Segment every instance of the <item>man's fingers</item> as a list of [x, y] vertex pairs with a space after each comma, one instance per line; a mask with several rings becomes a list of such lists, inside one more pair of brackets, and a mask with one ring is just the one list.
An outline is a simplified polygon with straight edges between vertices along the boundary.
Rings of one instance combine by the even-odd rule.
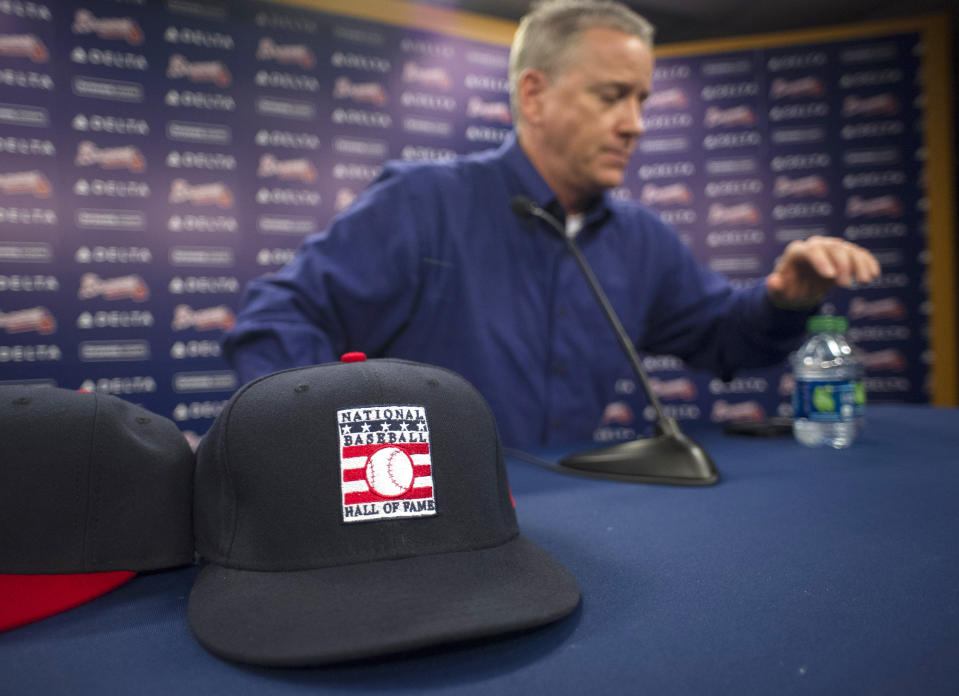
[[805, 259], [814, 271], [823, 278], [835, 280], [839, 286], [848, 287], [855, 282], [868, 283], [880, 275], [880, 266], [874, 256], [867, 250], [859, 246], [834, 237], [813, 236], [798, 245], [794, 250], [797, 260]]
[[852, 256], [855, 276], [858, 282], [865, 284], [870, 282], [879, 276], [880, 270], [878, 262], [871, 254], [855, 249]]
[[[815, 271], [822, 277], [832, 279], [836, 278], [837, 274], [837, 269], [826, 250], [824, 245], [815, 243], [807, 243], [804, 250], [805, 252], [804, 256]], [[804, 255], [800, 253], [800, 256]]]
[[836, 284], [848, 288], [855, 282], [868, 283], [878, 277], [880, 270], [878, 262], [870, 252], [857, 245], [835, 237], [812, 236], [806, 240], [792, 242], [787, 247], [772, 273], [766, 278], [767, 288], [776, 302], [792, 304], [819, 301]]
[[836, 276], [837, 283], [843, 287], [848, 287], [852, 282], [852, 273], [854, 266], [851, 249], [845, 244], [840, 243], [838, 244], [831, 244], [826, 246], [826, 251], [837, 271]]
[[777, 293], [784, 291], [785, 282], [780, 272], [774, 271], [767, 276], [766, 280], [767, 290]]

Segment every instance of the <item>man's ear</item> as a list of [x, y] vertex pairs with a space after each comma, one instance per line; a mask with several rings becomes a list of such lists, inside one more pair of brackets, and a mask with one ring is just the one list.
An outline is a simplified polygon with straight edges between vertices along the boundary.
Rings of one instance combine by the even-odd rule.
[[517, 82], [517, 106], [522, 119], [525, 123], [536, 125], [544, 120], [545, 106], [543, 97], [550, 83], [548, 76], [540, 70], [532, 68], [527, 68], [521, 74]]

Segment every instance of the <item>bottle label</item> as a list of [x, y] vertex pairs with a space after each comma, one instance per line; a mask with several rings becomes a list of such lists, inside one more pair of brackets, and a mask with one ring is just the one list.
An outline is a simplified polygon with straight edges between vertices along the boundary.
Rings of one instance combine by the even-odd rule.
[[854, 382], [854, 392], [855, 396], [854, 405], [854, 415], [858, 418], [863, 417], [865, 413], [866, 397], [866, 390], [863, 380], [858, 380]]
[[861, 414], [865, 402], [863, 386], [852, 380], [818, 381], [796, 380], [793, 398], [794, 419], [807, 419], [814, 422], [829, 423], [852, 421], [856, 416]]

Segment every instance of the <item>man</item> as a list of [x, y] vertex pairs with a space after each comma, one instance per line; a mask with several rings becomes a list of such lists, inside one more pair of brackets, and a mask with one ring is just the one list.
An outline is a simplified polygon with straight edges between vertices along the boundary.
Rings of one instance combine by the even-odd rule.
[[880, 272], [869, 252], [839, 239], [815, 238], [790, 244], [763, 285], [737, 292], [722, 277], [700, 266], [681, 242], [651, 210], [611, 199], [605, 191], [619, 185], [642, 128], [642, 107], [653, 86], [652, 27], [618, 2], [562, 0], [538, 6], [522, 21], [511, 51], [510, 80], [516, 131], [500, 149], [437, 164], [391, 164], [363, 195], [323, 233], [307, 239], [296, 258], [276, 275], [251, 282], [235, 328], [226, 338], [225, 351], [243, 380], [286, 367], [336, 360], [346, 351], [412, 359], [448, 367], [467, 377], [489, 401], [506, 444], [517, 446], [588, 439], [599, 423], [604, 406], [615, 399], [615, 381], [631, 375], [624, 356], [565, 245], [537, 220], [519, 220], [510, 210], [512, 196], [526, 196], [564, 221], [603, 284], [630, 337], [642, 350], [679, 355], [692, 365], [728, 377], [735, 369], [775, 364], [799, 341], [807, 315], [834, 284], [871, 281]]

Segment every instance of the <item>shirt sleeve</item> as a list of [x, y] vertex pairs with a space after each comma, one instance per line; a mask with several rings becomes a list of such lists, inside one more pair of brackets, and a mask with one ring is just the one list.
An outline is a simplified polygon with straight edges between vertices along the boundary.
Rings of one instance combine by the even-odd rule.
[[685, 245], [671, 231], [665, 230], [669, 238], [660, 256], [670, 262], [662, 265], [663, 271], [647, 323], [643, 349], [655, 353], [678, 355], [692, 367], [707, 370], [728, 381], [737, 370], [762, 367], [781, 363], [802, 337], [808, 312], [776, 308], [768, 298], [764, 281], [743, 289], [735, 289], [725, 277], [700, 264]]
[[280, 369], [332, 361], [347, 351], [362, 351], [374, 356], [382, 352], [405, 323], [415, 304], [418, 295], [422, 232], [430, 225], [424, 213], [431, 208], [423, 203], [423, 186], [413, 186], [398, 165], [388, 165], [379, 178], [325, 231], [306, 239], [295, 257], [277, 273], [255, 279], [248, 284], [233, 329], [223, 337], [224, 356], [243, 382]]

